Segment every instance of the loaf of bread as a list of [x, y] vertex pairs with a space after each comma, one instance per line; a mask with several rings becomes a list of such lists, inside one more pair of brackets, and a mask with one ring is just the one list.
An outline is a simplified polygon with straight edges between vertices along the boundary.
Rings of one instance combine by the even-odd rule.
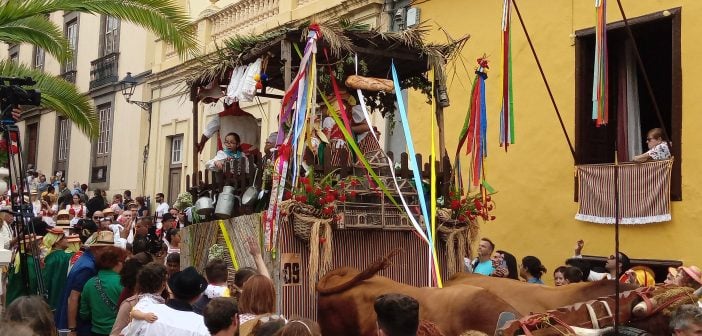
[[359, 76], [357, 75], [352, 75], [346, 78], [345, 83], [347, 87], [354, 89], [359, 89], [371, 91], [376, 91], [393, 92], [394, 90], [393, 81], [386, 79]]

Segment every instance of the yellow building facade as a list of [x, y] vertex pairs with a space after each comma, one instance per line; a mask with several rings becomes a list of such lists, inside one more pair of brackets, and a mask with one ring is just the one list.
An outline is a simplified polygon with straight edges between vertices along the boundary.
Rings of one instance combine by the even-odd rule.
[[[448, 81], [451, 106], [444, 110], [447, 149], [451, 156], [455, 151], [459, 132], [466, 114], [476, 60], [484, 54], [489, 57], [491, 70], [486, 83], [488, 119], [488, 157], [486, 161], [487, 181], [499, 192], [494, 196], [496, 221], [482, 223], [480, 235], [494, 240], [496, 248], [513, 253], [519, 260], [526, 255], [534, 255], [540, 258], [549, 271], [543, 278], [552, 281], [551, 272], [573, 254], [574, 243], [579, 239], [585, 239], [584, 254], [608, 256], [614, 252], [614, 226], [581, 222], [574, 219], [579, 206], [574, 200], [574, 161], [515, 11], [512, 20], [512, 47], [516, 144], [510, 146], [507, 154], [499, 145], [499, 120], [502, 74], [500, 70], [502, 1], [475, 0], [471, 1], [430, 1], [419, 4], [423, 20], [428, 20], [430, 41], [446, 42], [446, 32], [455, 39], [468, 33], [470, 37], [462, 52], [462, 59], [448, 65]], [[700, 102], [696, 81], [702, 74], [702, 68], [696, 60], [702, 48], [698, 40], [702, 27], [696, 23], [697, 14], [702, 13], [702, 3], [698, 1], [647, 1], [621, 0], [626, 16], [634, 23], [669, 19], [679, 23], [678, 52], [682, 77], [677, 102], [681, 110], [680, 123], [670, 131], [672, 138], [678, 137], [682, 151], [676, 159], [681, 161], [681, 201], [672, 202], [672, 221], [654, 224], [621, 226], [620, 248], [632, 258], [680, 260], [685, 264], [702, 264], [702, 255], [699, 251], [701, 235], [697, 225], [702, 216], [701, 188], [702, 178], [697, 172], [702, 160], [697, 154], [702, 138], [698, 131], [702, 118], [697, 112]], [[594, 2], [590, 0], [556, 1], [536, 0], [517, 3], [559, 107], [569, 136], [575, 141], [576, 131], [577, 91], [578, 73], [586, 72], [582, 66], [577, 70], [576, 40], [586, 37], [595, 24]], [[428, 126], [431, 114], [421, 95], [412, 95], [410, 102], [410, 122], [418, 132], [414, 136], [419, 151], [426, 153], [431, 145]], [[606, 20], [611, 23], [622, 21], [616, 1], [610, 1]], [[674, 91], [672, 103], [663, 101], [661, 109], [665, 115], [675, 108], [676, 100]], [[642, 100], [648, 95], [645, 89], [638, 92]], [[645, 35], [638, 43], [657, 37]], [[659, 66], [671, 66], [664, 62]]]

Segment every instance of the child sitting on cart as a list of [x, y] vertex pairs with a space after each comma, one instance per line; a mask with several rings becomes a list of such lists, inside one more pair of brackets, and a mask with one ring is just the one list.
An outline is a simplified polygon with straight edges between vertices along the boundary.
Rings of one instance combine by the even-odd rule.
[[243, 171], [248, 174], [248, 159], [244, 153], [240, 138], [237, 133], [232, 132], [227, 134], [224, 140], [224, 150], [218, 150], [214, 158], [213, 158], [205, 163], [206, 169], [214, 171], [223, 171], [225, 162], [229, 160], [242, 160], [241, 163], [244, 167]]

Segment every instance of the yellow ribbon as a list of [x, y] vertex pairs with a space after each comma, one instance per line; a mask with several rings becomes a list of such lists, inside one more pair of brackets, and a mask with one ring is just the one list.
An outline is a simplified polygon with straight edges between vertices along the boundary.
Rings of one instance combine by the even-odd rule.
[[218, 220], [219, 227], [223, 234], [224, 239], [228, 249], [234, 268], [238, 270], [239, 269], [239, 265], [236, 257], [236, 253], [229, 236], [225, 225], [223, 220]]
[[[431, 150], [430, 175], [431, 175], [430, 182], [431, 186], [430, 187], [431, 227], [431, 240], [434, 244], [430, 247], [432, 250], [434, 269], [436, 276], [438, 288], [443, 287], [439, 264], [438, 262], [436, 246], [436, 240], [437, 200], [437, 182], [435, 161], [437, 160], [436, 152], [435, 135], [436, 119], [435, 115], [436, 107], [436, 95], [431, 100], [432, 104], [430, 113], [431, 125]], [[431, 78], [432, 86], [432, 93], [435, 93], [435, 75], [433, 67], [429, 71], [429, 77]]]

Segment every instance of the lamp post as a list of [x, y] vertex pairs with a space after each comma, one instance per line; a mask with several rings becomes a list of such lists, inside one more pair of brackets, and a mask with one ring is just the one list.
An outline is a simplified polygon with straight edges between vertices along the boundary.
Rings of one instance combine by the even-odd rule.
[[122, 93], [125, 98], [127, 103], [134, 104], [138, 106], [142, 109], [147, 112], [148, 130], [147, 142], [143, 151], [143, 165], [142, 188], [142, 194], [145, 194], [145, 186], [147, 162], [148, 161], [150, 142], [151, 126], [152, 102], [136, 101], [131, 100], [131, 99], [136, 87], [139, 83], [135, 78], [131, 76], [131, 72], [127, 72], [126, 76], [120, 81]]

